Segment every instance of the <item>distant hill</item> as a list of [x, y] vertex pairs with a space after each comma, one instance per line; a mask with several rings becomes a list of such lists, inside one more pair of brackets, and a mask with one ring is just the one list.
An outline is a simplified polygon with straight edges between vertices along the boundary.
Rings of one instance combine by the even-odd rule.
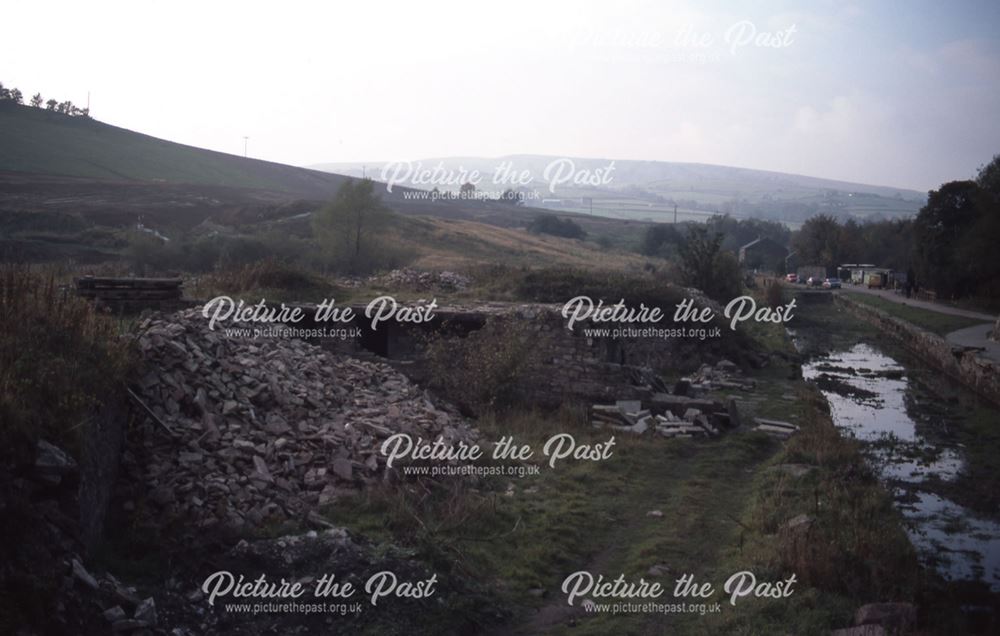
[[[430, 158], [419, 161], [427, 170], [441, 163], [447, 171], [479, 171], [484, 177], [485, 187], [494, 187], [490, 182], [499, 165], [506, 163], [512, 173], [527, 170], [534, 180], [522, 189], [532, 205], [557, 210], [636, 220], [672, 221], [676, 204], [679, 220], [699, 220], [716, 213], [727, 213], [737, 217], [781, 220], [793, 226], [818, 213], [828, 213], [843, 218], [853, 217], [858, 219], [906, 217], [915, 214], [926, 200], [926, 194], [912, 190], [848, 182], [777, 172], [705, 164], [653, 161], [615, 160], [610, 182], [598, 186], [563, 184], [550, 191], [544, 178], [546, 167], [561, 157], [538, 155], [510, 155], [495, 158], [471, 157]], [[317, 169], [352, 175], [361, 175], [361, 163], [328, 163], [311, 166]], [[575, 169], [592, 173], [609, 165], [610, 159], [570, 158]], [[380, 178], [384, 163], [369, 162], [363, 165], [368, 175]], [[426, 189], [432, 186], [409, 183]]]
[[[33, 201], [44, 200], [47, 192], [56, 187], [66, 193], [97, 188], [114, 191], [107, 198], [117, 204], [121, 203], [118, 193], [132, 192], [141, 184], [146, 195], [165, 203], [177, 195], [177, 185], [201, 187], [194, 203], [201, 207], [215, 198], [237, 205], [240, 198], [248, 198], [250, 206], [263, 197], [271, 202], [301, 200], [328, 201], [350, 176], [232, 155], [167, 141], [84, 117], [72, 117], [61, 113], [5, 102], [0, 105], [0, 173], [11, 175], [1, 180], [8, 188], [21, 181], [16, 175], [33, 175], [30, 179], [38, 181], [31, 188]], [[414, 189], [396, 186], [391, 192], [379, 187], [379, 195], [391, 207], [402, 214], [478, 220], [507, 227], [525, 225], [538, 212], [505, 203], [474, 200], [433, 200], [413, 196]], [[0, 201], [0, 208], [9, 207], [12, 201]], [[204, 187], [226, 189], [215, 194]], [[160, 214], [161, 222], [171, 222]]]
[[346, 179], [338, 175], [201, 149], [160, 139], [83, 117], [74, 117], [50, 111], [7, 103], [0, 110], [0, 170], [61, 176], [119, 180], [138, 180], [262, 189], [285, 192], [300, 198], [329, 198]]

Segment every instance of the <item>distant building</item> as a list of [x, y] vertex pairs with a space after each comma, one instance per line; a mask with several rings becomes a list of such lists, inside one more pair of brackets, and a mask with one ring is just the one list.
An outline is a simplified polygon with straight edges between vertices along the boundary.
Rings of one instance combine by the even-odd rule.
[[740, 248], [739, 253], [739, 262], [746, 269], [776, 272], [781, 268], [788, 254], [787, 248], [775, 240], [765, 237], [750, 242]]
[[867, 274], [872, 272], [877, 273], [884, 271], [873, 264], [861, 264], [849, 263], [847, 264], [841, 264], [838, 269], [838, 275], [843, 281], [861, 285], [867, 283]]

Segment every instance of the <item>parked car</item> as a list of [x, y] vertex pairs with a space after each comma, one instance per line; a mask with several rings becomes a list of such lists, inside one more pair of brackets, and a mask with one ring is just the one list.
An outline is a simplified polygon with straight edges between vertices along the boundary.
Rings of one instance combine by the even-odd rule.
[[842, 284], [839, 278], [831, 277], [833, 278], [826, 278], [821, 286], [826, 289], [840, 289]]
[[818, 286], [822, 285], [823, 281], [818, 277], [809, 277], [805, 283], [809, 286]]
[[796, 273], [788, 273], [786, 276], [786, 281], [790, 283], [797, 283], [798, 281], [798, 277]]

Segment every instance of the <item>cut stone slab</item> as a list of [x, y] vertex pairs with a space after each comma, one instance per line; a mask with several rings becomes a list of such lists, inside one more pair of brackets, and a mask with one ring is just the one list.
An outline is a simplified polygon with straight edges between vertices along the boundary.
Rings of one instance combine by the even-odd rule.
[[638, 412], [642, 410], [642, 403], [638, 400], [618, 400], [615, 405], [621, 413], [625, 415]]

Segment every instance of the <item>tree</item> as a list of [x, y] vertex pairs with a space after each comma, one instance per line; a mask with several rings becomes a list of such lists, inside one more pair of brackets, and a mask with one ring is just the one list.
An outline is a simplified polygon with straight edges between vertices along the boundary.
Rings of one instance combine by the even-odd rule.
[[54, 99], [50, 99], [46, 101], [46, 109], [51, 111], [55, 111], [56, 110], [59, 103]]
[[41, 108], [43, 104], [43, 99], [41, 93], [37, 93], [31, 98], [30, 105], [35, 108]]
[[994, 197], [1000, 198], [1000, 155], [995, 155], [989, 163], [981, 167], [977, 176], [976, 182], [980, 188]]
[[15, 88], [9, 91], [9, 100], [17, 104], [23, 104], [23, 94], [19, 89]]
[[460, 197], [463, 199], [469, 199], [473, 198], [476, 191], [475, 185], [470, 182], [466, 182], [460, 186]]
[[966, 243], [973, 238], [969, 232], [980, 216], [983, 205], [983, 193], [975, 181], [955, 181], [944, 184], [938, 189], [929, 193], [927, 204], [922, 208], [915, 222], [916, 254], [918, 276], [937, 292], [950, 297], [964, 295], [974, 287], [976, 263], [970, 261]]
[[680, 262], [680, 271], [683, 283], [701, 290], [715, 300], [726, 301], [738, 295], [741, 289], [739, 264], [735, 256], [730, 252], [721, 250], [723, 235], [718, 232], [710, 232], [706, 227], [694, 226], [689, 231], [686, 239], [679, 248]]
[[829, 271], [834, 270], [842, 261], [842, 235], [841, 228], [836, 218], [830, 215], [821, 214], [812, 217], [805, 221], [792, 243], [798, 253], [798, 261], [804, 265], [821, 265]]
[[345, 182], [339, 189], [333, 201], [318, 212], [314, 220], [314, 232], [327, 249], [332, 262], [335, 266], [344, 268], [353, 273], [359, 273], [373, 267], [376, 257], [378, 233], [384, 231], [392, 217], [392, 213], [374, 193], [374, 183], [371, 179], [353, 180]]
[[644, 233], [640, 246], [641, 253], [647, 256], [655, 256], [668, 257], [672, 249], [681, 242], [682, 238], [674, 225], [670, 224], [655, 224], [647, 227]]

